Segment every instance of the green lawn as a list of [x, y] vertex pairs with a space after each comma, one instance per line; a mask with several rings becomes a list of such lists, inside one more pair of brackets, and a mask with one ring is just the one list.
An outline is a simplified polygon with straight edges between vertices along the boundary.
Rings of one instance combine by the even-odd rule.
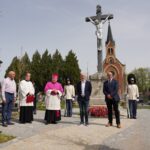
[[[6, 142], [7, 142], [15, 138], [15, 137], [10, 135], [6, 135], [2, 133], [0, 133], [0, 144]], [[12, 120], [14, 120], [18, 119], [18, 112], [13, 112], [12, 115]], [[1, 114], [0, 116], [0, 121], [1, 119]]]
[[138, 106], [138, 109], [150, 109], [150, 106]]
[[[37, 110], [45, 110], [45, 102], [43, 101], [41, 101], [37, 103]], [[65, 101], [61, 101], [61, 109], [64, 109], [65, 107]], [[73, 103], [73, 108], [78, 108], [78, 104], [77, 103]]]
[[[144, 106], [146, 105], [142, 106], [142, 105], [138, 103], [138, 104], [137, 108], [140, 109], [150, 109], [150, 105], [148, 105]], [[126, 102], [125, 101], [121, 101], [120, 103], [120, 107], [121, 105], [124, 109], [128, 108], [126, 106]]]
[[41, 101], [39, 102], [37, 102], [37, 110], [45, 110], [45, 102]]
[[[15, 120], [19, 118], [19, 113], [17, 112], [12, 112], [12, 120]], [[1, 117], [3, 116], [0, 115], [0, 121], [2, 118]]]
[[14, 136], [11, 136], [0, 133], [0, 143], [8, 142], [9, 141], [15, 138]]

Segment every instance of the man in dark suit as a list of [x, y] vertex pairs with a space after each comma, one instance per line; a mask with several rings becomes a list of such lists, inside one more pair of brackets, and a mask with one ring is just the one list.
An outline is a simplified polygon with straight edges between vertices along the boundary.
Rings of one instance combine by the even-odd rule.
[[[120, 98], [118, 94], [118, 84], [117, 80], [114, 79], [114, 74], [113, 72], [109, 72], [107, 73], [108, 79], [108, 80], [104, 82], [103, 91], [103, 92], [105, 96], [105, 100], [107, 105], [108, 111], [108, 119], [109, 121], [107, 125], [105, 126], [108, 127], [113, 125], [113, 111], [114, 109], [116, 120], [117, 128], [121, 128], [120, 119], [120, 113], [118, 107], [118, 103], [119, 105]], [[112, 108], [113, 106], [113, 110]]]
[[77, 89], [78, 101], [80, 109], [80, 117], [81, 121], [80, 123], [81, 125], [84, 124], [84, 117], [85, 119], [85, 126], [88, 126], [89, 122], [88, 124], [88, 109], [90, 97], [92, 89], [91, 83], [90, 82], [86, 80], [86, 75], [82, 73], [80, 75], [80, 80], [81, 80], [77, 85]]

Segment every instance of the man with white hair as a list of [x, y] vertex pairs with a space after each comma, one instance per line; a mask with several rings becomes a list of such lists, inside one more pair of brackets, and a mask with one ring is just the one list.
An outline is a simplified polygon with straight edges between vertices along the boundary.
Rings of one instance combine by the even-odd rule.
[[9, 71], [7, 78], [4, 79], [2, 83], [2, 126], [7, 127], [7, 125], [13, 125], [13, 123], [11, 121], [11, 115], [13, 103], [16, 98], [16, 83], [14, 79], [15, 77], [15, 72], [13, 71]]
[[88, 109], [90, 97], [92, 91], [92, 87], [90, 81], [87, 81], [86, 76], [86, 74], [85, 73], [81, 73], [80, 76], [80, 81], [77, 85], [77, 89], [78, 101], [80, 109], [80, 117], [81, 121], [80, 123], [81, 125], [85, 123], [85, 126], [88, 126], [89, 122], [88, 121]]

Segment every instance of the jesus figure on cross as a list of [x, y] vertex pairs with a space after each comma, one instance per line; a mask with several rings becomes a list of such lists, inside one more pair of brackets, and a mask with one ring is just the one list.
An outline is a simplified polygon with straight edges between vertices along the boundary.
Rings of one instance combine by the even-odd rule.
[[103, 28], [102, 30], [103, 25], [108, 19], [110, 15], [108, 15], [104, 21], [100, 21], [97, 19], [93, 21], [90, 17], [88, 17], [91, 23], [95, 25], [96, 29], [95, 33], [98, 39], [102, 39], [102, 34], [103, 36], [102, 32]]

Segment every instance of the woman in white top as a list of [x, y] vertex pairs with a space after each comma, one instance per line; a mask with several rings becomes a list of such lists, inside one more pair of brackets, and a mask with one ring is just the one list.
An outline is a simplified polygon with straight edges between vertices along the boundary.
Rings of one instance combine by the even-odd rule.
[[64, 88], [64, 92], [65, 96], [66, 104], [67, 117], [72, 117], [72, 101], [74, 100], [75, 96], [75, 89], [73, 85], [72, 86], [70, 78], [67, 78], [65, 87]]
[[135, 77], [132, 77], [128, 79], [128, 80], [127, 95], [129, 103], [130, 118], [132, 119], [136, 119], [137, 111], [137, 101], [139, 101], [139, 91], [138, 86], [137, 86]]
[[[33, 85], [31, 81], [30, 82], [31, 74], [29, 73], [30, 72], [26, 73], [25, 78], [25, 80], [22, 80], [19, 85], [19, 97], [20, 111], [20, 115], [19, 119], [20, 123], [31, 123], [33, 120], [33, 101], [35, 90]], [[27, 100], [27, 96], [28, 98], [30, 95], [30, 101]]]

